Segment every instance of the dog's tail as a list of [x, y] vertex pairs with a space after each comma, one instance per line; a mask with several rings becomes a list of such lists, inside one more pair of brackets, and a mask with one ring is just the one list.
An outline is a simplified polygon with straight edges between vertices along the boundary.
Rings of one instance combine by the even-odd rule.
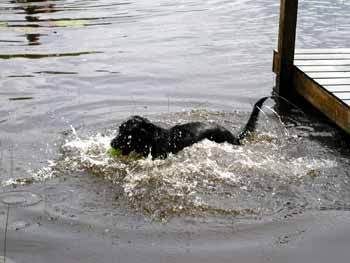
[[257, 121], [258, 119], [259, 113], [264, 102], [269, 98], [271, 98], [271, 96], [267, 96], [260, 99], [256, 102], [254, 106], [251, 114], [247, 123], [238, 136], [237, 135], [239, 141], [243, 140], [247, 135], [247, 134], [252, 132], [255, 130]]

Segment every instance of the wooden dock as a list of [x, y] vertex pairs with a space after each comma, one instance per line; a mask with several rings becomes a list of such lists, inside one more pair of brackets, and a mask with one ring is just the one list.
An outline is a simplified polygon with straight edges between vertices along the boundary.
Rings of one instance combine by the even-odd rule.
[[350, 135], [350, 49], [295, 49], [295, 39], [297, 16], [298, 0], [281, 0], [279, 37], [278, 50], [274, 50], [273, 66], [273, 70], [276, 74], [276, 91], [282, 96], [287, 98], [297, 94], [303, 97], [332, 121], [348, 133]]

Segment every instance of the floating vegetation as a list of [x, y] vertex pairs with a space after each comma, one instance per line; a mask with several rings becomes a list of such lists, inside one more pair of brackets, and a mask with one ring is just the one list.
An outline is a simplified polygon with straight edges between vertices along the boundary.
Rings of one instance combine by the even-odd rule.
[[79, 20], [73, 19], [69, 19], [67, 20], [59, 20], [53, 21], [53, 23], [55, 26], [62, 27], [79, 27], [84, 26], [88, 24], [88, 21], [86, 20]]
[[9, 98], [10, 101], [14, 101], [27, 100], [31, 100], [35, 98], [33, 97], [13, 97]]
[[87, 52], [81, 52], [61, 53], [57, 53], [37, 54], [32, 53], [24, 54], [0, 54], [0, 59], [7, 59], [18, 58], [37, 59], [45, 58], [58, 57], [65, 57], [78, 56], [92, 54], [96, 54], [101, 53], [103, 52], [93, 51], [89, 51]]
[[31, 78], [35, 76], [33, 75], [10, 75], [6, 77], [10, 78]]
[[33, 73], [37, 74], [44, 74], [59, 75], [73, 75], [78, 74], [77, 72], [73, 72], [57, 71], [40, 71], [36, 72]]

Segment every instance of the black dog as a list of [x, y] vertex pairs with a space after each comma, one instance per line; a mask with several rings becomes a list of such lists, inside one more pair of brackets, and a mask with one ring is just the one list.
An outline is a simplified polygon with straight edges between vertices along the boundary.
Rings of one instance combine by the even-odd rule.
[[216, 124], [208, 124], [201, 122], [193, 122], [175, 126], [169, 129], [165, 129], [155, 125], [145, 118], [138, 116], [134, 116], [130, 119], [120, 125], [119, 129], [119, 133], [111, 142], [111, 146], [115, 149], [119, 149], [124, 156], [134, 152], [147, 158], [150, 152], [153, 158], [166, 158], [169, 153], [176, 153], [180, 151], [184, 148], [202, 140], [207, 139], [220, 143], [227, 142], [236, 145], [240, 145], [242, 140], [249, 132], [253, 132], [255, 128], [260, 109], [265, 101], [268, 97], [263, 97], [255, 103], [253, 110], [247, 123], [241, 132], [236, 137], [228, 130], [223, 127]]

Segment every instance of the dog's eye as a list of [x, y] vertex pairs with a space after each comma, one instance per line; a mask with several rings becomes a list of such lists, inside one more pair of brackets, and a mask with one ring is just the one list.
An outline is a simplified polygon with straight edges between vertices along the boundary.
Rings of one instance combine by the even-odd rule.
[[132, 135], [130, 135], [126, 138], [131, 139], [132, 137]]

